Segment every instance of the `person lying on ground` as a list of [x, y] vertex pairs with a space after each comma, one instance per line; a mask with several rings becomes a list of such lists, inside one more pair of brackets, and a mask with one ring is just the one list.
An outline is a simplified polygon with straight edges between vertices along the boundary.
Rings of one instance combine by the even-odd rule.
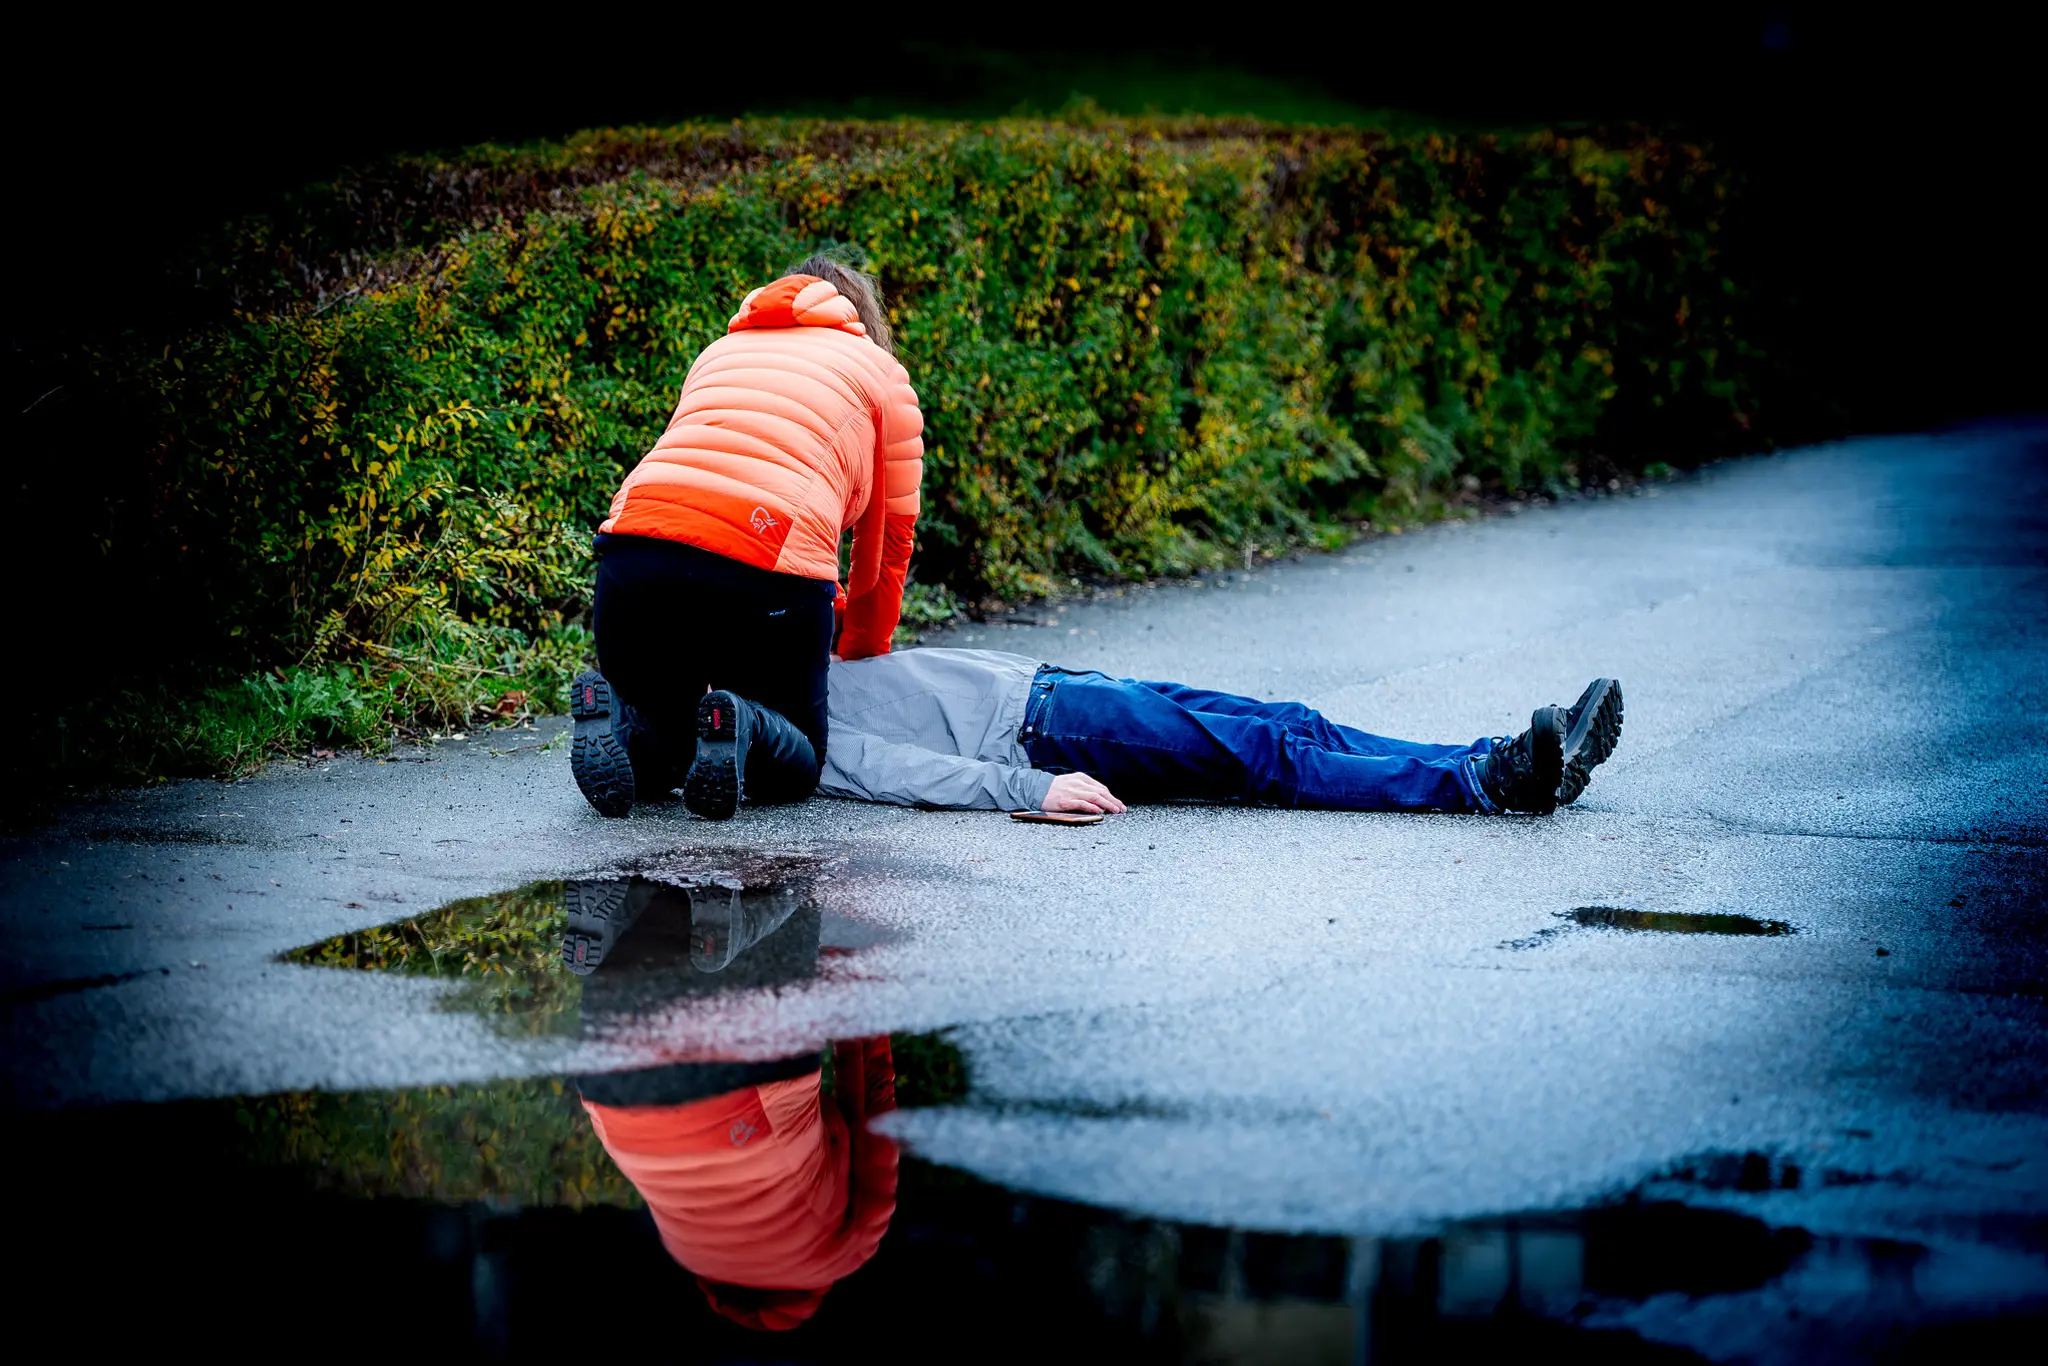
[[1331, 721], [1303, 703], [1265, 701], [1173, 683], [1120, 679], [989, 650], [923, 648], [830, 666], [828, 681], [829, 738], [821, 794], [930, 808], [1091, 813], [1122, 813], [1126, 802], [1192, 800], [1355, 811], [1549, 812], [1576, 799], [1618, 742], [1623, 716], [1621, 687], [1614, 678], [1595, 679], [1573, 706], [1538, 706], [1522, 734], [1457, 744], [1426, 744], [1386, 738]]

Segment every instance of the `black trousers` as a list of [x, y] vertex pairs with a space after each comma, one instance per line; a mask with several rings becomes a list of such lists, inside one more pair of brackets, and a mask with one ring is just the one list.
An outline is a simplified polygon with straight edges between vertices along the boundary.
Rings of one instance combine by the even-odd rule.
[[799, 1077], [822, 1069], [822, 1049], [809, 1053], [763, 1063], [685, 1063], [607, 1074], [575, 1077], [575, 1084], [583, 1097], [595, 1103], [616, 1106], [678, 1105], [776, 1081]]
[[[638, 536], [600, 535], [593, 616], [599, 667], [644, 734], [633, 746], [635, 768], [650, 761], [666, 769], [660, 780], [678, 782], [695, 755], [696, 706], [708, 688], [723, 689], [781, 714], [807, 736], [821, 767], [827, 740], [827, 669], [834, 625], [835, 584], [755, 568], [683, 543]], [[749, 778], [749, 799], [790, 801], [806, 798], [816, 787], [818, 770], [806, 775], [775, 775], [772, 785]]]

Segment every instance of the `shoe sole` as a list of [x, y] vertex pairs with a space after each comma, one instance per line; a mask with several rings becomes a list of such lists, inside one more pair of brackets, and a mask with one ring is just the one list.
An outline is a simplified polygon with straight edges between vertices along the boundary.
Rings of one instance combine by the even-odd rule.
[[629, 812], [636, 796], [630, 760], [612, 725], [617, 703], [610, 684], [597, 671], [587, 671], [575, 678], [571, 691], [572, 736], [571, 771], [586, 800], [599, 814], [608, 818], [623, 817]]
[[683, 785], [685, 807], [697, 816], [714, 821], [732, 818], [743, 798], [743, 769], [741, 757], [746, 743], [745, 722], [740, 708], [729, 693], [711, 692], [698, 704], [696, 756]]
[[1624, 716], [1622, 691], [1618, 679], [1603, 678], [1594, 680], [1576, 705], [1578, 719], [1565, 738], [1563, 772], [1558, 792], [1560, 804], [1570, 804], [1580, 796], [1589, 782], [1592, 770], [1611, 756], [1618, 743]]
[[1531, 717], [1533, 777], [1532, 787], [1552, 794], [1552, 801], [1528, 814], [1549, 815], [1555, 810], [1557, 793], [1564, 776], [1565, 711], [1553, 705], [1537, 708]]

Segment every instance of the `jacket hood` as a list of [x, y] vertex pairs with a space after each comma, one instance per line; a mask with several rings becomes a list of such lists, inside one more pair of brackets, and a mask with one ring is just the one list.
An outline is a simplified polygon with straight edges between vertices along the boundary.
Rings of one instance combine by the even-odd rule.
[[862, 337], [867, 333], [852, 302], [827, 281], [809, 275], [791, 275], [749, 293], [729, 322], [729, 332], [761, 328], [785, 328], [799, 326], [831, 327]]

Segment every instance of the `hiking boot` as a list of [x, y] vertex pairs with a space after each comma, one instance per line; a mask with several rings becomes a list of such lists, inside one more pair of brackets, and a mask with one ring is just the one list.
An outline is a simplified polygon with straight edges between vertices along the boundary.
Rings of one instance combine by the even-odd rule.
[[1538, 707], [1532, 715], [1530, 728], [1512, 740], [1496, 737], [1489, 752], [1473, 759], [1481, 789], [1499, 810], [1548, 816], [1558, 804], [1558, 788], [1562, 778], [1564, 743], [1567, 728], [1564, 709], [1553, 706]]
[[1590, 683], [1576, 704], [1565, 711], [1566, 732], [1563, 750], [1563, 772], [1558, 791], [1559, 804], [1571, 804], [1581, 795], [1590, 778], [1591, 770], [1609, 758], [1618, 743], [1623, 721], [1623, 698], [1618, 679], [1599, 678]]
[[684, 803], [692, 813], [710, 820], [730, 819], [746, 797], [749, 766], [756, 770], [757, 801], [802, 799], [815, 786], [819, 763], [809, 739], [781, 714], [721, 689], [707, 693], [699, 702], [696, 756], [683, 784]]
[[588, 670], [578, 675], [571, 686], [571, 713], [573, 725], [571, 769], [581, 792], [601, 816], [616, 818], [628, 814], [636, 795], [633, 769], [622, 729], [622, 709], [609, 682], [597, 670]]

